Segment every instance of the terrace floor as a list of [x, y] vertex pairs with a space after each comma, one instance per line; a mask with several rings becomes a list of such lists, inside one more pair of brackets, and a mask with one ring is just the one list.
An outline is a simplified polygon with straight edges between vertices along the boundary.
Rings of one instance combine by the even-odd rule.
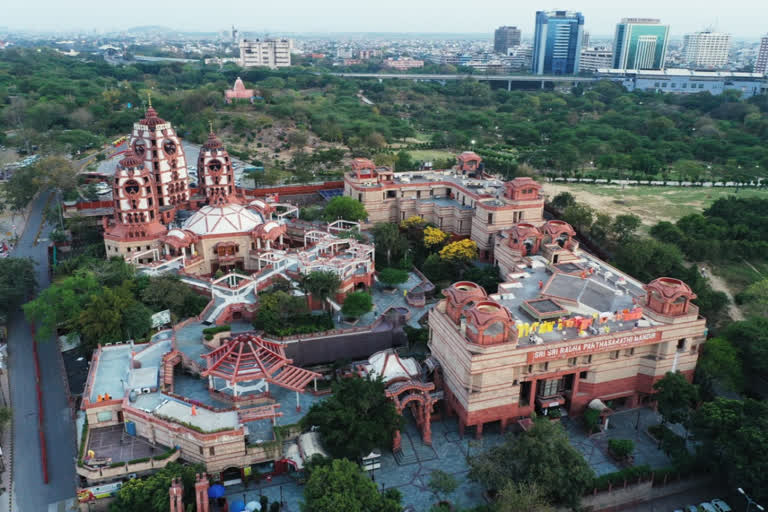
[[89, 437], [87, 450], [93, 450], [96, 458], [111, 458], [113, 462], [126, 462], [135, 459], [149, 457], [153, 455], [161, 454], [165, 449], [161, 447], [155, 447], [147, 441], [141, 438], [125, 433], [123, 424], [113, 426], [89, 429]]

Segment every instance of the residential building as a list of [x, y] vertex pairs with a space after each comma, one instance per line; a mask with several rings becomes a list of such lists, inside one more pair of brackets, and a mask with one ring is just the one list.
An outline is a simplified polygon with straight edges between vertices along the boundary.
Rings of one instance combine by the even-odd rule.
[[709, 92], [714, 95], [720, 94], [726, 90], [738, 90], [743, 98], [748, 98], [765, 92], [768, 88], [767, 81], [764, 75], [757, 73], [718, 71], [694, 71], [686, 69], [647, 70], [599, 69], [597, 73], [598, 78], [612, 80], [621, 84], [630, 91], [635, 90], [669, 93], [686, 94], [702, 92]]
[[368, 213], [367, 226], [379, 223], [396, 223], [413, 216], [420, 216], [446, 232], [459, 237], [470, 238], [477, 243], [481, 259], [488, 260], [493, 256], [495, 234], [519, 222], [541, 223], [544, 200], [540, 193], [541, 185], [530, 178], [517, 178], [507, 183], [485, 177], [482, 170], [482, 158], [469, 150], [457, 156], [457, 165], [452, 169], [395, 173], [384, 167], [377, 167], [368, 159], [353, 160], [352, 171], [344, 175], [344, 195], [355, 198], [363, 203]]
[[563, 409], [570, 415], [582, 414], [587, 407], [599, 410], [605, 427], [614, 409], [635, 407], [652, 401], [653, 385], [668, 372], [679, 371], [691, 382], [699, 354], [706, 339], [706, 323], [691, 300], [697, 298], [689, 286], [679, 280], [663, 276], [645, 285], [579, 248], [573, 228], [559, 219], [532, 223], [518, 223], [494, 237], [494, 259], [504, 280], [493, 295], [471, 281], [457, 282], [444, 291], [445, 298], [429, 312], [429, 346], [436, 370], [436, 390], [444, 392], [445, 410], [458, 416], [460, 433], [467, 427], [474, 427], [476, 436], [481, 437], [484, 426], [496, 422], [503, 432], [514, 421], [525, 429], [532, 413], [558, 417]]
[[624, 18], [616, 26], [613, 49], [613, 68], [620, 69], [663, 69], [667, 50], [669, 29], [669, 25], [662, 25], [659, 19], [635, 18]]
[[580, 69], [582, 71], [595, 71], [602, 68], [610, 67], [613, 59], [613, 52], [610, 50], [594, 48], [590, 48], [581, 50]]
[[731, 34], [704, 31], [685, 35], [683, 41], [683, 62], [688, 66], [695, 69], [721, 69], [727, 66], [731, 40]]
[[500, 54], [507, 55], [510, 48], [513, 48], [519, 46], [521, 42], [521, 30], [514, 26], [503, 26], [496, 29], [494, 35], [494, 52]]
[[402, 71], [413, 69], [420, 68], [424, 66], [424, 61], [422, 60], [413, 59], [409, 57], [401, 57], [396, 59], [390, 58], [384, 60], [382, 64], [385, 67]]
[[287, 67], [291, 66], [291, 57], [292, 41], [289, 39], [281, 38], [279, 39], [262, 39], [248, 40], [244, 39], [240, 41], [240, 52], [241, 66], [245, 67], [264, 66], [272, 68]]
[[575, 74], [579, 72], [580, 57], [582, 45], [584, 18], [580, 12], [562, 11], [537, 11], [536, 15], [532, 67], [532, 72], [539, 75], [544, 74], [560, 75]]
[[761, 37], [761, 43], [759, 48], [757, 57], [756, 62], [754, 68], [755, 73], [758, 73], [764, 75], [768, 73], [768, 35]]

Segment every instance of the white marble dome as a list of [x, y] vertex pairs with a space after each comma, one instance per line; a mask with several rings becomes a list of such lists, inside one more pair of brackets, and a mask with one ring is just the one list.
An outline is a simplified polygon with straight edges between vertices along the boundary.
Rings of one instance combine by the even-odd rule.
[[259, 213], [237, 204], [226, 204], [219, 206], [203, 206], [183, 223], [183, 229], [188, 230], [200, 236], [216, 234], [229, 234], [250, 232], [264, 223], [264, 219]]

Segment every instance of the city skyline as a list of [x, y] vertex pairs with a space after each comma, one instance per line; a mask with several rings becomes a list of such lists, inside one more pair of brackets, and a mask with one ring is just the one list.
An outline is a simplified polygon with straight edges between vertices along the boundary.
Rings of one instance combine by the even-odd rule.
[[[217, 32], [235, 24], [244, 32], [295, 33], [477, 33], [488, 33], [491, 39], [495, 29], [501, 25], [512, 25], [520, 28], [527, 40], [533, 36], [536, 11], [553, 9], [548, 3], [535, 2], [513, 5], [497, 0], [483, 0], [473, 3], [471, 10], [455, 1], [451, 6], [435, 0], [423, 0], [417, 4], [400, 0], [393, 0], [385, 5], [367, 5], [363, 8], [349, 0], [328, 0], [322, 3], [301, 0], [288, 4], [255, 5], [241, 1], [218, 5], [212, 11], [209, 5], [197, 0], [191, 0], [181, 4], [158, 4], [144, 0], [134, 1], [129, 9], [104, 9], [103, 4], [94, 0], [78, 0], [64, 4], [50, 0], [33, 0], [29, 2], [10, 4], [4, 10], [3, 26], [10, 30], [48, 32], [76, 31], [81, 30], [106, 32], [150, 25], [165, 26], [174, 30], [196, 32]], [[677, 37], [708, 28], [733, 34], [737, 38], [758, 38], [768, 33], [768, 26], [762, 21], [768, 13], [768, 6], [762, 0], [740, 0], [709, 7], [703, 12], [693, 0], [684, 0], [673, 5], [661, 0], [648, 0], [640, 8], [609, 3], [604, 0], [583, 0], [556, 8], [583, 12], [585, 27], [593, 36], [608, 37], [612, 35], [616, 25], [623, 17], [643, 17], [660, 18], [670, 26], [670, 35]]]

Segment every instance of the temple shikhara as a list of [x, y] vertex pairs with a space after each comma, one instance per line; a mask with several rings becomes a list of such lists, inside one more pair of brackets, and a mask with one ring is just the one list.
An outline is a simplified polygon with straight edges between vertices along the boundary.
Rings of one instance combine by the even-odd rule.
[[[432, 421], [452, 421], [479, 437], [489, 429], [525, 428], [532, 413], [554, 417], [582, 414], [588, 407], [599, 410], [605, 424], [615, 410], [652, 402], [653, 384], [671, 370], [691, 378], [707, 331], [689, 286], [666, 276], [643, 284], [581, 248], [575, 230], [563, 221], [545, 218], [541, 185], [527, 176], [504, 181], [486, 173], [480, 156], [470, 151], [459, 154], [454, 168], [397, 173], [363, 158], [354, 158], [344, 176], [343, 194], [363, 202], [369, 217], [362, 222], [303, 222], [296, 205], [238, 187], [231, 157], [212, 129], [191, 166], [175, 130], [150, 105], [144, 118], [134, 125], [128, 149], [114, 165], [112, 210], [102, 221], [107, 257], [121, 256], [149, 277], [170, 273], [211, 301], [198, 316], [159, 327], [149, 340], [101, 346], [94, 353], [82, 401], [88, 426], [86, 455], [76, 470], [87, 486], [155, 470], [176, 459], [202, 463], [213, 480], [242, 477], [255, 466], [279, 473], [301, 468], [306, 457], [323, 452], [317, 432], [277, 436], [275, 425], [297, 425], [308, 409], [330, 393], [327, 381], [336, 378], [381, 377], [396, 410], [418, 426], [419, 438], [410, 442], [432, 443]], [[481, 259], [498, 271], [502, 281], [497, 290], [486, 290], [472, 281], [456, 281], [435, 297], [435, 286], [415, 268], [393, 293], [376, 282], [375, 240], [366, 230], [375, 223], [396, 223], [416, 215], [457, 239], [468, 238], [477, 243]], [[332, 311], [332, 330], [281, 337], [254, 330], [250, 323], [260, 306], [259, 294], [278, 284], [294, 297], [304, 297], [310, 312]], [[321, 301], [301, 289], [302, 278], [318, 270], [334, 272], [341, 283], [335, 295]], [[350, 325], [339, 314], [345, 299], [353, 290], [371, 292], [375, 308]], [[404, 356], [404, 326], [428, 328], [428, 352], [423, 360]], [[130, 437], [132, 454], [147, 452], [148, 461], [119, 465], [121, 451], [104, 449], [111, 434]], [[391, 450], [401, 452], [404, 432], [396, 432]], [[232, 98], [247, 97], [238, 78]], [[178, 486], [171, 489], [172, 506], [180, 507]], [[201, 475], [197, 483], [207, 489], [208, 475]]]

